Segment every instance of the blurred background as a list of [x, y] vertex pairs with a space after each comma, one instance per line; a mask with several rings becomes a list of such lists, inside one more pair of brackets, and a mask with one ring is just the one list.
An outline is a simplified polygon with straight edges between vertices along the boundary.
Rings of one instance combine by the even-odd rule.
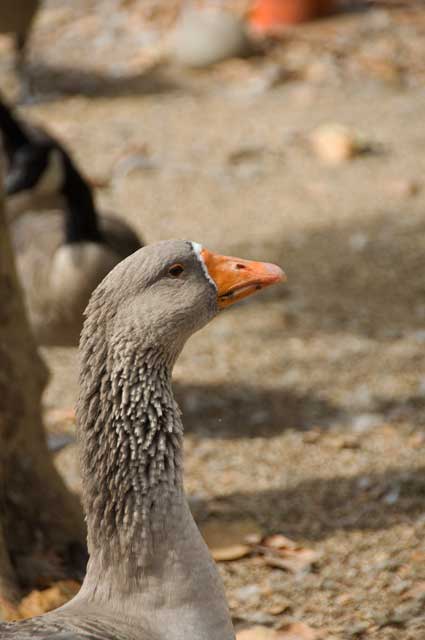
[[[324, 14], [313, 0], [286, 0], [296, 6], [285, 16], [267, 18], [274, 3], [243, 0], [194, 3], [184, 13], [178, 0], [43, 0], [33, 25], [26, 57], [32, 92], [18, 108], [23, 119], [42, 125], [67, 145], [94, 188], [102, 209], [116, 211], [148, 242], [185, 237], [225, 254], [279, 263], [288, 275], [288, 284], [268, 291], [225, 313], [189, 343], [175, 369], [176, 390], [186, 425], [186, 485], [193, 510], [219, 562], [234, 619], [279, 627], [298, 624], [298, 638], [423, 638], [425, 585], [424, 451], [425, 447], [425, 124], [425, 5], [418, 0], [386, 0], [326, 3]], [[55, 464], [73, 491], [81, 492], [74, 422], [65, 411], [75, 403], [77, 388], [77, 350], [53, 348], [43, 350], [52, 373], [45, 397], [45, 419]], [[0, 38], [0, 86], [10, 104], [20, 100], [20, 82], [15, 70], [13, 39], [4, 34]], [[212, 6], [235, 17], [230, 48], [218, 25], [211, 32], [197, 12]], [[273, 561], [245, 546], [247, 532], [251, 540], [278, 533], [290, 540], [281, 544], [281, 558]]]

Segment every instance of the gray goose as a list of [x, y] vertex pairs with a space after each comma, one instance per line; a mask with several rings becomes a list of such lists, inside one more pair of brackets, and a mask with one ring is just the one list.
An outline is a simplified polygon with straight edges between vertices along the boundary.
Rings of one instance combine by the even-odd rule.
[[[8, 163], [5, 187], [10, 213], [12, 239], [16, 253], [18, 270], [24, 291], [32, 328], [39, 344], [54, 346], [77, 346], [82, 325], [83, 313], [91, 293], [109, 271], [120, 261], [141, 247], [141, 240], [125, 222], [113, 216], [98, 213], [90, 187], [77, 168], [69, 153], [51, 136], [42, 130], [22, 125], [4, 101], [0, 101], [0, 126]], [[52, 203], [59, 200], [63, 203], [60, 209], [51, 210]]]
[[1, 640], [234, 640], [234, 634], [219, 574], [189, 510], [183, 487], [182, 426], [181, 415], [172, 393], [171, 380], [173, 366], [187, 339], [203, 327], [222, 309], [260, 289], [285, 278], [278, 266], [217, 255], [189, 241], [166, 241], [145, 247], [119, 264], [95, 290], [88, 306], [80, 344], [80, 394], [77, 408], [83, 480], [83, 491], [88, 531], [89, 562], [86, 576], [78, 595], [63, 607], [38, 618], [0, 625]]

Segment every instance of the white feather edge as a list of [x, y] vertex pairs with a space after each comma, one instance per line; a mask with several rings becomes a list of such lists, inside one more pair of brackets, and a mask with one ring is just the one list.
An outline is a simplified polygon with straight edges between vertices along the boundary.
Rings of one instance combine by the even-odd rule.
[[217, 285], [213, 279], [210, 275], [207, 267], [201, 253], [203, 249], [202, 245], [199, 243], [192, 241], [191, 244], [194, 252], [198, 259], [200, 263], [204, 273], [209, 282], [213, 285], [215, 289], [217, 289]]

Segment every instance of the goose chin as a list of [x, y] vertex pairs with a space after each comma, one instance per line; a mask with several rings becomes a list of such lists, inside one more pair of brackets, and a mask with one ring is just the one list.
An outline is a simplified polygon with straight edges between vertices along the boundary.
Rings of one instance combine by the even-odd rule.
[[249, 284], [241, 285], [232, 289], [228, 292], [223, 294], [218, 297], [218, 302], [219, 308], [225, 308], [241, 300], [254, 294], [269, 285], [262, 283], [251, 283]]

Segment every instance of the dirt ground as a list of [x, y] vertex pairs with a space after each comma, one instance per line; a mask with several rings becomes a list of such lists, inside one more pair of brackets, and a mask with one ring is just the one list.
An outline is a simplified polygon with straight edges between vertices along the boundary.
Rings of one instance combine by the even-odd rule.
[[[186, 425], [186, 486], [199, 524], [217, 520], [225, 538], [232, 522], [237, 536], [247, 517], [262, 534], [281, 533], [320, 556], [314, 564], [296, 572], [268, 566], [258, 553], [220, 564], [234, 620], [277, 626], [293, 618], [318, 630], [323, 638], [423, 639], [425, 635], [425, 279], [425, 94], [424, 90], [425, 10], [419, 3], [382, 2], [289, 32], [267, 55], [240, 61], [230, 61], [206, 72], [188, 72], [160, 59], [162, 36], [173, 12], [165, 1], [156, 12], [153, 3], [119, 2], [47, 0], [34, 30], [31, 63], [44, 100], [22, 108], [23, 114], [47, 125], [69, 145], [87, 175], [100, 184], [98, 202], [129, 220], [148, 242], [175, 237], [192, 239], [223, 253], [278, 262], [288, 274], [288, 284], [265, 292], [227, 312], [189, 342], [175, 370], [176, 389]], [[53, 376], [45, 398], [52, 449], [73, 438], [74, 427], [54, 420], [52, 411], [73, 405], [77, 386], [77, 354], [60, 349], [46, 352]], [[310, 132], [323, 123], [345, 124], [367, 141], [368, 152], [331, 167], [320, 160], [308, 145]], [[57, 463], [73, 490], [81, 490], [74, 442], [55, 453]], [[0, 79], [9, 98], [16, 93], [10, 45], [1, 40]]]

